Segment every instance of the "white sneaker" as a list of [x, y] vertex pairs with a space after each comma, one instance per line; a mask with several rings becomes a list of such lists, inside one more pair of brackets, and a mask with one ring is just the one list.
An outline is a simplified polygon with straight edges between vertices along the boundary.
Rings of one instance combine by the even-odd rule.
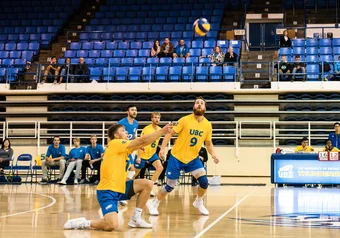
[[132, 217], [131, 218], [128, 224], [130, 227], [137, 228], [152, 228], [152, 224], [150, 224], [145, 221], [141, 218], [140, 218], [136, 220]]
[[150, 193], [150, 197], [155, 197], [155, 194], [152, 190]]
[[71, 219], [67, 221], [64, 225], [64, 229], [84, 229], [85, 227], [86, 218], [84, 217], [80, 217], [82, 218]]
[[119, 201], [119, 205], [123, 206], [127, 206], [128, 204], [128, 202], [126, 201]]
[[63, 185], [67, 185], [66, 181], [62, 180], [56, 183], [59, 183], [57, 184]]
[[198, 209], [201, 213], [203, 215], [209, 215], [209, 212], [204, 205], [203, 200], [198, 200], [196, 198], [193, 204], [194, 207]]
[[150, 215], [154, 216], [158, 216], [159, 214], [158, 209], [158, 205], [152, 200], [150, 200], [147, 202], [147, 206], [149, 210]]
[[78, 185], [78, 179], [74, 179], [74, 185]]

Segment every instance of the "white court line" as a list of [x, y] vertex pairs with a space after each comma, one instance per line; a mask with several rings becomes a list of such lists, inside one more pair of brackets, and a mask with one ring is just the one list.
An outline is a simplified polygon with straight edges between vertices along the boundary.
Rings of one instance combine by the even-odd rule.
[[224, 213], [208, 226], [195, 236], [194, 238], [198, 238], [205, 234], [205, 233], [215, 225], [235, 208], [247, 198], [250, 194], [254, 192], [255, 189], [253, 189], [240, 200]]
[[12, 214], [1, 216], [0, 215], [0, 219], [2, 218], [15, 216], [18, 215], [26, 214], [27, 213], [34, 212], [45, 209], [52, 206], [56, 203], [56, 199], [53, 197], [47, 195], [35, 193], [30, 193], [33, 194], [43, 196], [51, 199], [52, 201], [53, 202], [48, 205], [43, 207], [42, 207], [26, 211]]

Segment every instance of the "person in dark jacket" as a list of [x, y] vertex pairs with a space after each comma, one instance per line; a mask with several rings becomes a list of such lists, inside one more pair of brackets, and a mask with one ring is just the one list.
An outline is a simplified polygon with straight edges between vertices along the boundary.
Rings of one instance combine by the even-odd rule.
[[78, 64], [74, 66], [72, 71], [74, 75], [74, 82], [76, 83], [81, 82], [79, 83], [89, 82], [89, 70], [88, 66], [85, 62], [84, 58], [81, 57]]
[[234, 52], [234, 50], [232, 46], [229, 46], [228, 51], [225, 55], [224, 62], [228, 64], [226, 65], [234, 65], [234, 63], [236, 63], [238, 59], [238, 55]]
[[167, 36], [164, 41], [161, 47], [160, 52], [158, 55], [159, 58], [166, 57], [173, 57], [174, 49], [174, 47], [172, 43], [171, 43], [169, 38]]
[[338, 122], [337, 122], [333, 124], [334, 130], [334, 132], [331, 132], [328, 137], [328, 139], [332, 141], [332, 145], [337, 148], [340, 149], [340, 123]]
[[291, 47], [291, 41], [288, 35], [288, 31], [286, 29], [283, 33], [283, 36], [280, 37], [280, 48], [283, 47]]
[[11, 144], [9, 138], [8, 140], [7, 138], [3, 140], [0, 151], [0, 174], [4, 174], [3, 168], [4, 170], [4, 168], [9, 166], [11, 160], [13, 160], [13, 155], [14, 153], [12, 147], [11, 149]]

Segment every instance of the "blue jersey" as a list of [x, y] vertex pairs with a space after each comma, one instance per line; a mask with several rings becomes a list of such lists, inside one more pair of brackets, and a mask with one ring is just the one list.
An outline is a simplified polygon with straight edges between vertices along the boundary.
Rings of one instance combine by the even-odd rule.
[[130, 124], [127, 117], [125, 118], [124, 118], [119, 121], [118, 120], [118, 124], [120, 124], [124, 126], [126, 131], [128, 132], [128, 138], [129, 140], [133, 140], [136, 134], [138, 128], [138, 124], [137, 120], [134, 119], [133, 124]]
[[85, 158], [85, 154], [86, 150], [85, 148], [81, 146], [82, 147], [76, 148], [71, 149], [71, 152], [70, 150], [68, 158], [70, 159], [74, 158], [72, 159], [79, 159], [83, 160]]
[[91, 145], [86, 148], [86, 154], [89, 154], [91, 156], [91, 160], [96, 159], [97, 159], [101, 158], [101, 154], [105, 153], [104, 152], [104, 148], [100, 145], [97, 144], [95, 148], [91, 147], [93, 146]]
[[330, 139], [332, 143], [332, 146], [337, 148], [340, 149], [340, 135], [336, 134], [335, 132], [331, 132], [328, 137], [328, 139]]
[[48, 148], [48, 149], [46, 153], [46, 157], [48, 158], [48, 157], [52, 156], [52, 158], [55, 158], [63, 156], [65, 157], [66, 155], [66, 150], [64, 145], [60, 144], [58, 148], [54, 148], [54, 145], [50, 145]]

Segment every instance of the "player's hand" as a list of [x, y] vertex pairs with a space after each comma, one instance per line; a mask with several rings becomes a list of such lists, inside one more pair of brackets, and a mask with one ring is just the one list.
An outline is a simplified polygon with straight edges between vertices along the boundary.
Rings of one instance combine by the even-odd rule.
[[90, 161], [89, 162], [90, 166], [91, 165], [96, 161], [92, 160]]
[[173, 125], [172, 123], [169, 123], [163, 127], [162, 130], [164, 134], [170, 133], [172, 131]]
[[215, 164], [219, 163], [219, 158], [215, 155], [213, 156], [212, 157], [214, 161], [214, 163], [217, 163]]
[[160, 159], [164, 160], [165, 158], [165, 150], [161, 148], [159, 152], [159, 155]]
[[137, 158], [136, 161], [139, 165], [141, 161], [141, 158]]
[[75, 160], [76, 159], [72, 158], [68, 161], [72, 162], [75, 161]]

